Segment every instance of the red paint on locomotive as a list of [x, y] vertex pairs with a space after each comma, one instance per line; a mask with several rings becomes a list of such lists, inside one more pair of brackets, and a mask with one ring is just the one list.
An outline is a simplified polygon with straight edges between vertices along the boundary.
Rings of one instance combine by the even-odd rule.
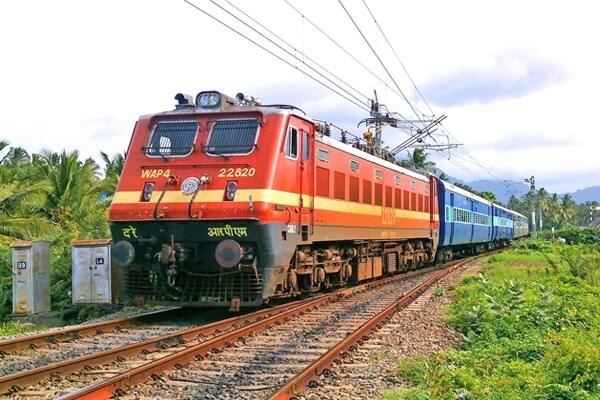
[[[141, 117], [135, 127], [121, 178], [109, 213], [114, 241], [121, 242], [115, 255], [122, 272], [123, 290], [128, 298], [142, 297], [147, 301], [164, 303], [225, 306], [230, 304], [259, 305], [270, 298], [291, 296], [420, 266], [434, 259], [439, 226], [436, 187], [428, 177], [410, 171], [319, 133], [315, 123], [292, 108], [268, 107], [236, 101], [220, 94], [220, 107], [215, 108], [187, 105], [171, 112]], [[230, 154], [226, 146], [242, 149], [235, 135], [248, 139], [250, 130], [229, 132], [220, 126], [237, 124], [218, 121], [258, 121], [256, 137], [248, 154]], [[173, 144], [182, 140], [176, 129], [192, 129], [198, 127], [188, 151], [178, 155]], [[216, 146], [211, 141], [217, 125], [220, 138], [229, 145]], [[234, 268], [217, 264], [225, 257], [233, 257]], [[239, 244], [239, 255], [230, 244], [218, 246], [225, 239]], [[158, 127], [168, 129], [169, 134], [156, 140]], [[192, 178], [193, 194], [182, 183]], [[149, 184], [154, 186], [151, 194], [144, 193]], [[228, 199], [228, 183], [234, 194]]]

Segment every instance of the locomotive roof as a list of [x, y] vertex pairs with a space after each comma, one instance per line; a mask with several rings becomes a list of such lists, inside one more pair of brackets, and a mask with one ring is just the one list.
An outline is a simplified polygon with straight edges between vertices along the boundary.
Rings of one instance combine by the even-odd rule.
[[226, 110], [206, 109], [196, 108], [172, 110], [141, 115], [138, 120], [146, 119], [157, 116], [166, 116], [175, 115], [184, 116], [212, 114], [248, 113], [259, 113], [265, 115], [272, 115], [276, 114], [287, 115], [293, 115], [311, 122], [314, 122], [304, 114], [298, 108], [292, 108], [290, 109], [286, 108], [263, 106], [231, 106]]
[[372, 155], [354, 147], [327, 136], [321, 135], [316, 135], [317, 140], [323, 143], [333, 147], [351, 154], [355, 156], [372, 162], [381, 166], [395, 171], [421, 180], [428, 181], [428, 177], [397, 165], [378, 157]]

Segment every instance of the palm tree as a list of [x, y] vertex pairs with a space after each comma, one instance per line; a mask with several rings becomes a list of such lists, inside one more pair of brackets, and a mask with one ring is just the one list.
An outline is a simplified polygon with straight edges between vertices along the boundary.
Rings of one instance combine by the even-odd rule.
[[480, 196], [487, 200], [491, 202], [498, 203], [498, 201], [494, 193], [489, 191], [483, 191], [479, 193]]
[[92, 159], [88, 159], [83, 162], [79, 161], [79, 151], [68, 153], [64, 151], [60, 154], [44, 151], [34, 159], [34, 167], [38, 177], [47, 180], [51, 186], [45, 207], [45, 211], [50, 220], [62, 226], [68, 221], [75, 221], [79, 218], [85, 218], [85, 212], [93, 207], [100, 197], [100, 179], [97, 174], [98, 166]]
[[407, 152], [408, 156], [406, 160], [401, 160], [401, 165], [405, 167], [422, 171], [429, 172], [435, 172], [435, 163], [428, 160], [428, 153], [424, 149], [420, 148], [415, 148], [412, 153], [409, 151]]
[[573, 220], [576, 215], [577, 205], [570, 194], [565, 194], [562, 198], [560, 205], [559, 212], [559, 221], [562, 226], [573, 223]]
[[102, 183], [102, 190], [104, 194], [108, 197], [112, 196], [115, 192], [118, 181], [124, 166], [125, 160], [125, 153], [119, 153], [115, 154], [112, 158], [108, 156], [108, 154], [104, 152], [100, 153], [105, 166], [104, 167], [104, 179]]
[[[53, 228], [52, 224], [43, 218], [41, 211], [50, 188], [47, 181], [42, 180], [36, 181], [31, 180], [30, 172], [29, 155], [20, 148], [10, 148], [0, 162], [0, 241], [5, 242], [17, 239], [26, 239], [37, 238], [52, 232]], [[0, 151], [8, 147], [8, 143], [0, 140]]]

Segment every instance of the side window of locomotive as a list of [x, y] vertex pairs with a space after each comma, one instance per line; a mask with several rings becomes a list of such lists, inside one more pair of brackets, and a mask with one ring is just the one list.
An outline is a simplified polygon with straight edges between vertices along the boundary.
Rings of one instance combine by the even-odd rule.
[[150, 156], [158, 156], [162, 157], [169, 156], [183, 156], [192, 153], [198, 130], [198, 123], [194, 121], [178, 121], [176, 122], [160, 122], [155, 125], [150, 142], [148, 147], [143, 148], [144, 152]]
[[329, 152], [325, 150], [321, 149], [318, 149], [317, 152], [317, 158], [322, 161], [324, 162], [328, 162], [329, 160]]
[[259, 121], [255, 119], [237, 119], [233, 120], [219, 120], [214, 122], [210, 133], [208, 143], [204, 150], [211, 155], [243, 155], [251, 153], [256, 146], [256, 138], [258, 133]]
[[298, 158], [298, 130], [294, 127], [289, 125], [285, 146], [285, 157], [295, 160]]
[[308, 160], [310, 155], [309, 148], [309, 136], [308, 132], [304, 131], [302, 131], [302, 159], [304, 160]]

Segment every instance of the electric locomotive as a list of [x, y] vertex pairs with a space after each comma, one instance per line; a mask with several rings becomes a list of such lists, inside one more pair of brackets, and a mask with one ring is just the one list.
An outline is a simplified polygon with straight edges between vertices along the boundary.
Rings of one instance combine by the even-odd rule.
[[311, 120], [298, 108], [287, 105], [263, 105], [255, 98], [240, 94], [233, 98], [215, 91], [199, 92], [196, 98], [178, 93], [175, 110], [140, 117], [134, 128], [121, 178], [110, 209], [110, 225], [114, 243], [112, 251], [115, 269], [125, 300], [188, 306], [227, 306], [234, 310], [246, 306], [258, 306], [272, 299], [295, 296], [417, 268], [435, 260], [440, 228], [437, 178], [416, 173], [369, 153], [361, 143], [343, 143], [329, 136], [328, 126]]

